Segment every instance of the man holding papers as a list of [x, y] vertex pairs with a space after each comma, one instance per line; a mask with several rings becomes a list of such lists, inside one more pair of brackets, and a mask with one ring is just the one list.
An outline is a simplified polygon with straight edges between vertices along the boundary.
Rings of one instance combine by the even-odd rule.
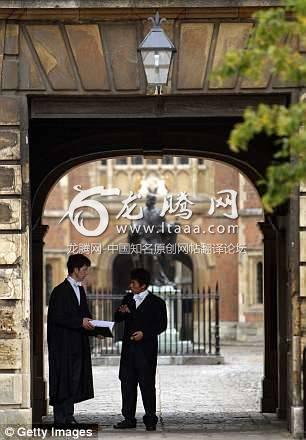
[[50, 403], [54, 408], [54, 425], [78, 424], [74, 418], [74, 403], [94, 398], [90, 347], [88, 338], [88, 334], [94, 334], [94, 327], [91, 323], [91, 315], [89, 311], [85, 291], [81, 284], [87, 275], [91, 262], [86, 256], [79, 254], [70, 255], [67, 263], [68, 277], [52, 291], [50, 299], [48, 313], [47, 334], [49, 357], [49, 387]]
[[132, 271], [130, 285], [131, 292], [124, 297], [121, 305], [115, 313], [115, 322], [125, 321], [125, 325], [121, 357], [119, 377], [121, 381], [122, 403], [122, 413], [125, 419], [113, 426], [116, 429], [136, 428], [136, 419], [135, 419], [137, 396], [137, 386], [140, 386], [145, 413], [143, 420], [147, 430], [151, 431], [155, 430], [158, 419], [156, 415], [156, 399], [155, 380], [157, 360], [158, 342], [158, 335], [167, 329], [167, 315], [165, 302], [159, 297], [153, 294], [147, 290], [150, 283], [150, 276], [149, 272], [141, 268]]
[[111, 321], [97, 320], [91, 320], [90, 322], [95, 328], [94, 332], [96, 336], [97, 335], [100, 335], [104, 337], [113, 337], [112, 331], [114, 326], [115, 322]]

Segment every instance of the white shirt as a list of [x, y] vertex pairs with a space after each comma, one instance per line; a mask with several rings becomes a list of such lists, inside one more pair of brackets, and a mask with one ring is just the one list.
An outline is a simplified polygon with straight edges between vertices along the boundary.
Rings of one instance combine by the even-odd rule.
[[81, 282], [77, 282], [75, 279], [68, 275], [67, 279], [71, 285], [76, 295], [79, 304], [80, 306], [80, 291], [79, 287], [82, 286]]
[[144, 290], [144, 291], [138, 294], [134, 294], [133, 298], [135, 301], [136, 305], [136, 309], [137, 309], [147, 296], [149, 293], [149, 291], [148, 290]]

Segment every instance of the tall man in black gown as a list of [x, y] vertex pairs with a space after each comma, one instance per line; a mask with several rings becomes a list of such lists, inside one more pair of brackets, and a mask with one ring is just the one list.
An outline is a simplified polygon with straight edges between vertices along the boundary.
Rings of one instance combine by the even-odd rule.
[[116, 429], [136, 428], [136, 421], [135, 417], [137, 398], [137, 386], [140, 386], [145, 413], [143, 420], [147, 430], [151, 431], [155, 430], [158, 419], [156, 415], [156, 397], [155, 380], [157, 360], [158, 342], [158, 335], [167, 329], [167, 314], [165, 302], [159, 297], [153, 294], [147, 290], [150, 283], [150, 273], [144, 269], [141, 268], [132, 270], [131, 275], [130, 288], [132, 292], [126, 295], [123, 299], [122, 304], [115, 313], [115, 322], [125, 321], [125, 325], [120, 365], [119, 377], [121, 381], [122, 403], [122, 413], [125, 419], [113, 426]]
[[49, 389], [50, 403], [54, 408], [54, 423], [58, 425], [77, 424], [74, 415], [74, 403], [83, 401], [94, 397], [90, 347], [88, 338], [88, 334], [94, 334], [94, 328], [90, 322], [91, 318], [84, 289], [81, 284], [87, 275], [91, 262], [86, 256], [79, 254], [70, 255], [67, 263], [68, 277], [52, 291], [48, 311], [47, 334], [49, 357]]

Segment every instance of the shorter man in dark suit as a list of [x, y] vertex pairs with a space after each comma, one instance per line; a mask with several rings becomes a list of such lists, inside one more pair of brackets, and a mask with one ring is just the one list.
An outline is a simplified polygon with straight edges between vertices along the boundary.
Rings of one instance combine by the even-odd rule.
[[48, 314], [47, 333], [49, 357], [49, 386], [50, 404], [54, 409], [54, 425], [78, 424], [74, 417], [74, 403], [83, 401], [94, 397], [90, 347], [88, 338], [90, 334], [95, 335], [94, 327], [91, 323], [91, 316], [88, 306], [85, 291], [81, 284], [87, 276], [91, 262], [87, 257], [81, 254], [70, 255], [67, 263], [68, 277], [52, 291], [49, 303]]
[[136, 421], [135, 417], [137, 398], [137, 386], [140, 386], [145, 413], [143, 420], [147, 430], [151, 431], [155, 430], [158, 419], [156, 415], [156, 398], [155, 379], [157, 362], [158, 340], [158, 335], [167, 329], [167, 314], [165, 302], [159, 297], [153, 294], [147, 290], [150, 283], [150, 273], [144, 269], [141, 268], [132, 270], [130, 285], [131, 292], [124, 297], [121, 305], [115, 313], [115, 322], [125, 321], [125, 325], [120, 365], [119, 377], [121, 381], [122, 403], [122, 413], [125, 419], [113, 426], [116, 429], [136, 428]]

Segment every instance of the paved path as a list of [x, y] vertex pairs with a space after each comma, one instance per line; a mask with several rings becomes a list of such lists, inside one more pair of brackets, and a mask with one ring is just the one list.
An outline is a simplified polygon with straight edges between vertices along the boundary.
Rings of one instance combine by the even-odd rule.
[[113, 431], [112, 425], [121, 419], [120, 411], [121, 407], [120, 382], [118, 378], [118, 367], [107, 367], [99, 366], [93, 367], [95, 390], [95, 399], [76, 405], [76, 417], [80, 422], [98, 424], [99, 436], [104, 439], [109, 438], [131, 440], [135, 438], [140, 440], [143, 436], [147, 439], [166, 439], [173, 440], [178, 437], [182, 440], [194, 438], [217, 440], [222, 439], [235, 440], [249, 438], [253, 440], [262, 439], [277, 440], [290, 437], [286, 429], [285, 423], [277, 420], [275, 416], [260, 413], [261, 384], [263, 372], [263, 348], [259, 346], [224, 346], [222, 352], [225, 358], [225, 364], [214, 366], [207, 365], [169, 366], [159, 366], [157, 374], [157, 406], [160, 422], [156, 433], [145, 433], [142, 421], [143, 409], [141, 399], [139, 395], [137, 411], [138, 425], [136, 430], [120, 432]]

